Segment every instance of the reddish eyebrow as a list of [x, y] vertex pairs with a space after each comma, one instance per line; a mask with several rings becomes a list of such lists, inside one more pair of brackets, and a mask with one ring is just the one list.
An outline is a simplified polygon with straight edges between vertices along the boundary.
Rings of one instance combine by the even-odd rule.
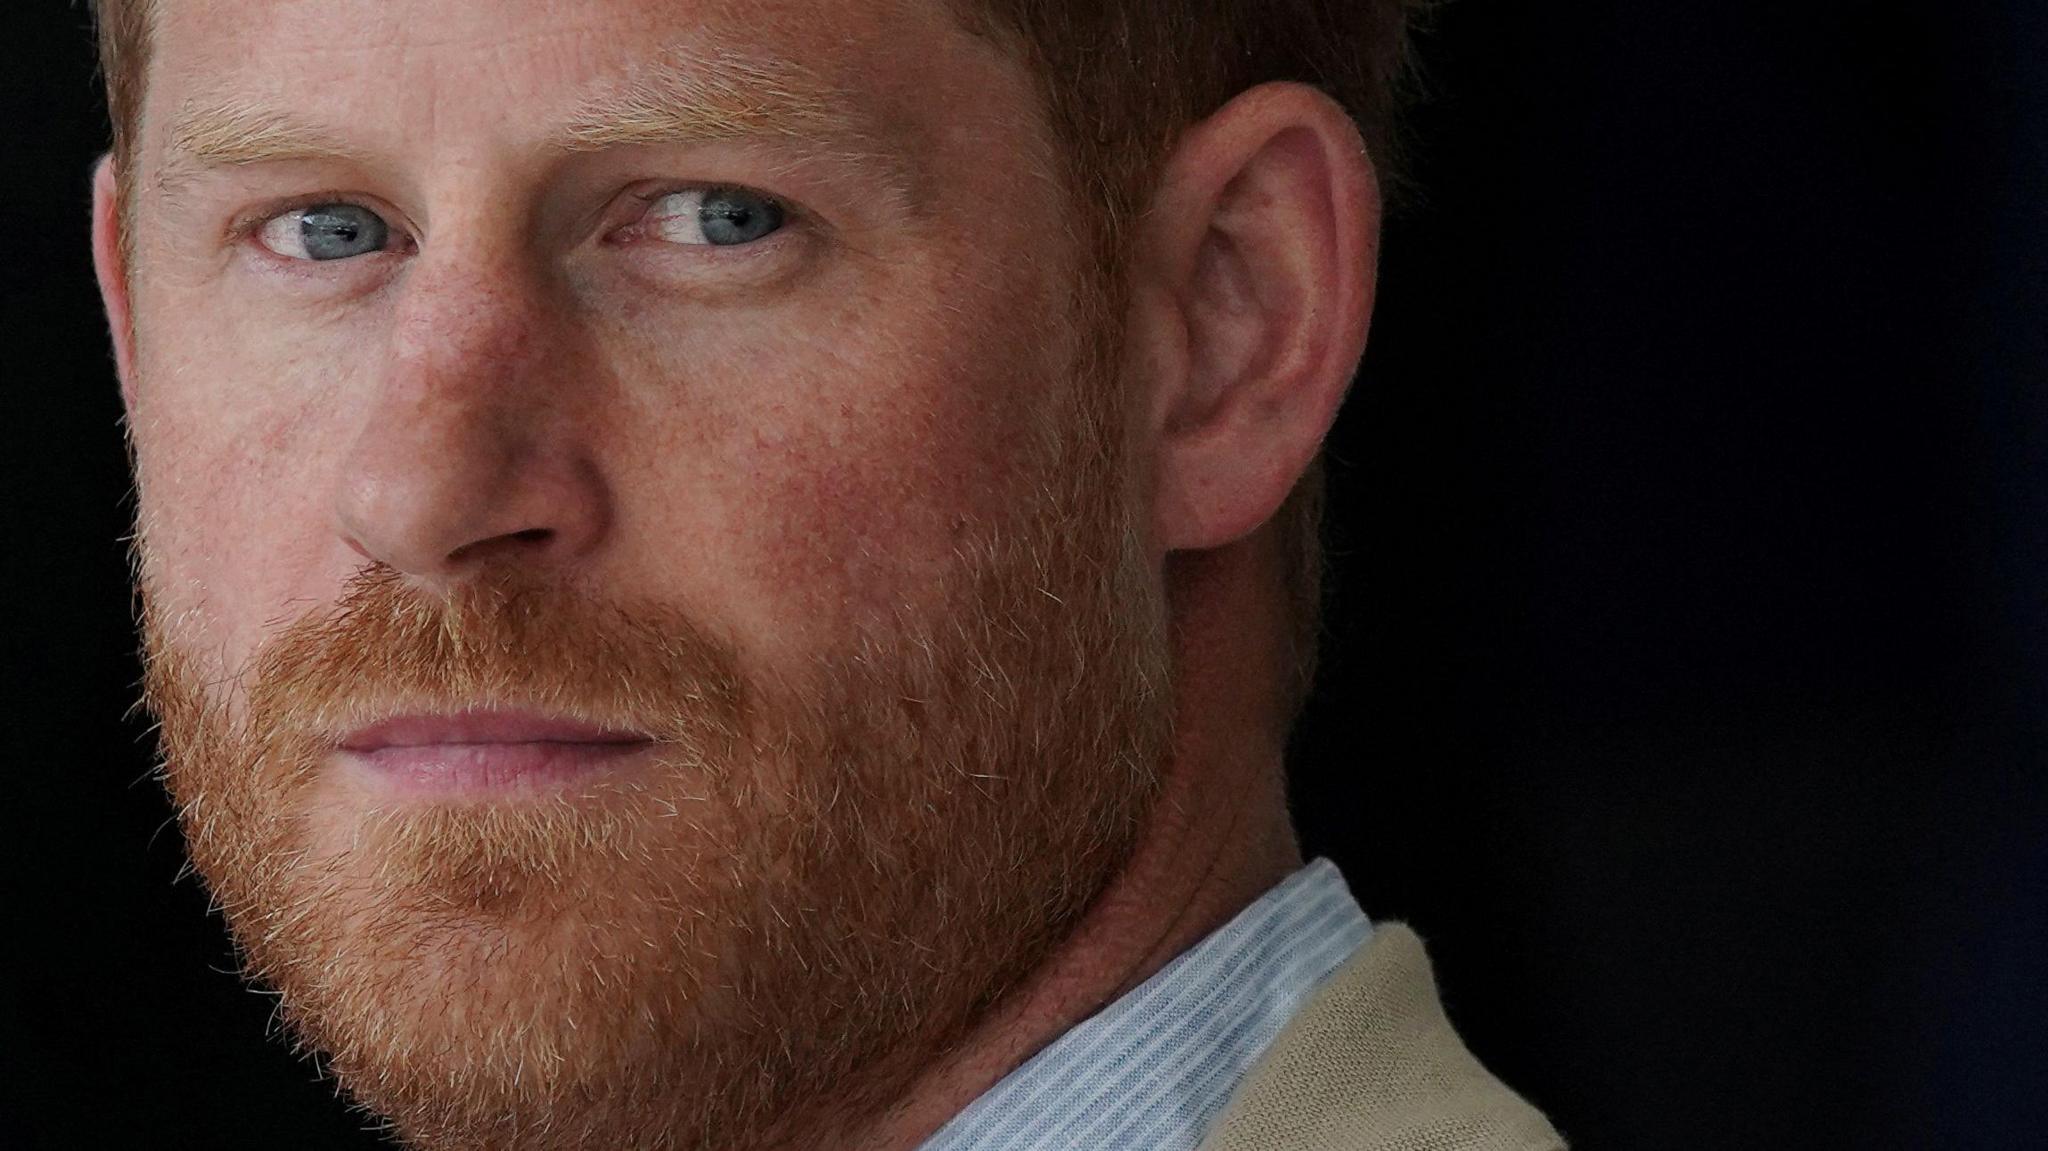
[[826, 81], [813, 70], [777, 57], [746, 57], [729, 54], [700, 58], [674, 51], [599, 86], [570, 115], [559, 143], [570, 150], [674, 139], [724, 139], [762, 135], [856, 143], [874, 134], [854, 94]]
[[759, 139], [809, 155], [825, 157], [869, 171], [907, 206], [917, 202], [915, 172], [901, 147], [855, 93], [834, 84], [804, 65], [779, 57], [723, 53], [705, 57], [678, 49], [662, 54], [655, 62], [599, 87], [574, 109], [554, 144], [568, 152]]
[[358, 152], [337, 136], [280, 110], [266, 109], [244, 101], [227, 100], [209, 105], [188, 101], [172, 124], [169, 134], [169, 152], [178, 163], [201, 167], [234, 166], [307, 158], [362, 159]]

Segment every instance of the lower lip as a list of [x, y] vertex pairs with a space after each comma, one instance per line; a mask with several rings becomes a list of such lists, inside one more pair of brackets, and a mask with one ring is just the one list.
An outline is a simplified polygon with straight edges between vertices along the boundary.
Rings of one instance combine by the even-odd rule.
[[541, 789], [578, 780], [618, 765], [648, 750], [653, 744], [642, 740], [611, 742], [577, 741], [539, 741], [484, 743], [447, 743], [387, 747], [340, 753], [396, 787], [426, 792], [507, 793]]

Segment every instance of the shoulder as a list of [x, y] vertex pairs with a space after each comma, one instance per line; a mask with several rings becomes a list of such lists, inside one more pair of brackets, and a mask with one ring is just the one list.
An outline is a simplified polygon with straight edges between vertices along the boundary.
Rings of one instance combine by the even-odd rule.
[[1564, 1142], [1542, 1115], [1487, 1071], [1458, 1039], [1442, 1009], [1428, 958], [1418, 937], [1402, 924], [1382, 924], [1352, 958], [1331, 975], [1277, 1037], [1244, 1081], [1203, 1143], [1201, 1151], [1558, 1151]]

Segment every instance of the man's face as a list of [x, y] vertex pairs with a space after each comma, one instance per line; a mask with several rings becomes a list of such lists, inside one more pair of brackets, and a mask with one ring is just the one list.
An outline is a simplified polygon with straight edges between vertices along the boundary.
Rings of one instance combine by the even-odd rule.
[[418, 1141], [449, 1146], [747, 1146], [836, 1113], [849, 1126], [886, 1101], [1053, 947], [1129, 852], [1164, 748], [1167, 683], [1156, 566], [1132, 527], [1113, 336], [1023, 68], [930, 3], [222, 1], [163, 5], [134, 172], [130, 421], [137, 463], [151, 703], [164, 720], [166, 771], [195, 859], [257, 972], [355, 1095]]

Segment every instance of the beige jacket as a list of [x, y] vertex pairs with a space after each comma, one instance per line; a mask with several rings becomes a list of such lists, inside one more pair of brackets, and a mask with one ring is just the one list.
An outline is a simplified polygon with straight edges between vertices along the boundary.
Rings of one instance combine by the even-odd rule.
[[1201, 1146], [1199, 1151], [1561, 1151], [1564, 1143], [1543, 1116], [1484, 1069], [1454, 1034], [1438, 999], [1430, 965], [1417, 935], [1401, 924], [1378, 924], [1368, 942], [1318, 989], [1252, 1069]]

